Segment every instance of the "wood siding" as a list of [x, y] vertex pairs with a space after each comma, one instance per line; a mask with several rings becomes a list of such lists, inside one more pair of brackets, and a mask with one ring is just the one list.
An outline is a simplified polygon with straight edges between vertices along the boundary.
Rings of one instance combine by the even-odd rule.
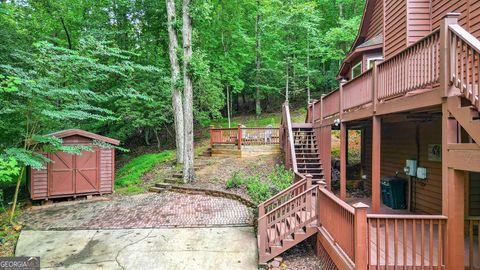
[[431, 32], [430, 9], [430, 0], [408, 0], [408, 46], [414, 43], [430, 33]]
[[444, 16], [448, 13], [456, 12], [461, 14], [459, 21], [463, 28], [468, 28], [467, 22], [468, 18], [468, 2], [471, 0], [432, 0], [432, 15], [431, 13], [432, 27], [434, 29], [438, 29], [442, 20], [443, 20]]
[[470, 0], [469, 7], [469, 30], [475, 37], [480, 38], [480, 1], [476, 0]]
[[382, 33], [383, 29], [383, 1], [381, 1], [377, 0], [375, 4], [374, 10], [372, 14], [372, 18], [371, 18], [366, 37], [366, 41], [376, 36], [381, 33]]
[[[30, 170], [29, 188], [32, 199], [47, 199], [51, 197], [68, 197], [77, 194], [101, 194], [112, 193], [114, 188], [114, 156], [115, 152], [113, 148], [109, 149], [104, 148], [94, 147], [95, 151], [97, 151], [94, 162], [90, 162], [88, 168], [81, 167], [86, 163], [93, 160], [87, 156], [85, 161], [82, 161], [81, 156], [77, 156], [77, 158], [73, 159], [76, 162], [80, 162], [83, 164], [72, 164], [72, 168], [83, 168], [83, 170], [94, 171], [90, 173], [88, 181], [96, 184], [92, 185], [93, 189], [86, 190], [85, 188], [82, 189], [78, 178], [74, 183], [73, 176], [71, 180], [75, 187], [73, 191], [62, 193], [63, 192], [52, 193], [52, 181], [49, 182], [49, 177], [53, 177], [52, 171], [53, 165], [52, 163], [47, 164], [47, 168], [42, 170]], [[92, 145], [93, 140], [89, 138], [77, 134], [62, 138], [65, 145]], [[57, 177], [66, 177], [63, 175], [56, 177], [57, 181], [63, 181]]]
[[[441, 144], [441, 121], [433, 121], [435, 122], [422, 123], [418, 124], [418, 129], [419, 157], [418, 162], [420, 166], [427, 168], [427, 182], [420, 181], [414, 182], [412, 205], [415, 212], [429, 214], [441, 214], [441, 162], [428, 161], [428, 144]], [[400, 123], [383, 123], [382, 128], [381, 155], [381, 176], [391, 176], [398, 172], [400, 177], [407, 179], [403, 172], [406, 159], [417, 159], [417, 153], [416, 126], [415, 122], [402, 122]], [[371, 149], [372, 137], [371, 128], [366, 128], [363, 134], [365, 135], [365, 158], [362, 165], [362, 171], [368, 177], [365, 186], [367, 190], [371, 190]]]
[[114, 180], [113, 172], [114, 174], [113, 165], [114, 167], [113, 160], [113, 149], [100, 149], [100, 192], [103, 193], [109, 193], [113, 191], [113, 178]]
[[34, 199], [39, 198], [37, 199], [46, 198], [48, 195], [48, 175], [46, 167], [45, 169], [40, 170], [30, 169], [30, 176], [31, 178], [30, 183], [30, 187], [31, 197]]
[[406, 7], [406, 1], [402, 0], [385, 0], [386, 5], [385, 8], [385, 41], [384, 39], [385, 47], [384, 45], [385, 51], [384, 55], [386, 59], [394, 55], [403, 49], [407, 46], [407, 31], [406, 14], [407, 16]]

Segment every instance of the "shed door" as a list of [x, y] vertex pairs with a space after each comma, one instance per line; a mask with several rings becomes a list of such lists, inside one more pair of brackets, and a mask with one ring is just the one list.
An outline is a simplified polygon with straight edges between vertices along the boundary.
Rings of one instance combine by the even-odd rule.
[[98, 159], [97, 152], [98, 154], [98, 149], [94, 152], [86, 151], [82, 151], [82, 154], [76, 156], [75, 184], [76, 189], [76, 193], [82, 193], [95, 192], [99, 191], [98, 170]]
[[52, 153], [51, 158], [53, 162], [51, 165], [50, 181], [49, 186], [49, 191], [50, 195], [55, 195], [74, 194], [74, 155], [62, 152]]

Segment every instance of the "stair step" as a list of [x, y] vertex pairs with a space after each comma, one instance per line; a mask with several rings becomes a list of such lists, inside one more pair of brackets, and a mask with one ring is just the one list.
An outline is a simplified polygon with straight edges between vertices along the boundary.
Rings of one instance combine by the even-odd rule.
[[163, 183], [157, 183], [156, 182], [155, 187], [160, 188], [169, 189], [171, 188], [171, 184]]
[[181, 178], [168, 178], [164, 179], [165, 184], [166, 183], [175, 184], [183, 184], [183, 182]]
[[153, 192], [160, 193], [165, 191], [167, 189], [159, 187], [158, 187], [154, 186], [156, 187], [151, 187], [147, 190], [150, 192]]

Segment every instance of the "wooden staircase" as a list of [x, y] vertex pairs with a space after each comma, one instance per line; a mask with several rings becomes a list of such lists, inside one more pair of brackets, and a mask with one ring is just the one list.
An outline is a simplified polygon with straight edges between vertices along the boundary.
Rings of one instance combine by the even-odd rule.
[[319, 153], [319, 146], [316, 141], [315, 134], [311, 124], [291, 124], [288, 103], [285, 103], [283, 108], [282, 125], [280, 129], [280, 143], [285, 156], [285, 165], [295, 172], [295, 182], [291, 186], [265, 201], [258, 206], [259, 217], [258, 222], [258, 235], [259, 263], [264, 264], [318, 232], [318, 206], [319, 186], [315, 184], [324, 179], [323, 169]]
[[448, 98], [447, 103], [448, 109], [451, 114], [465, 130], [469, 135], [475, 142], [480, 143], [480, 116], [479, 109], [472, 103], [467, 99], [457, 96], [453, 96]]
[[297, 169], [299, 174], [305, 175], [310, 174], [315, 182], [317, 181], [324, 180], [324, 176], [322, 164], [320, 159], [319, 148], [316, 140], [315, 133], [312, 127], [295, 127], [295, 124], [292, 129], [293, 133], [294, 141], [295, 152], [297, 164]]

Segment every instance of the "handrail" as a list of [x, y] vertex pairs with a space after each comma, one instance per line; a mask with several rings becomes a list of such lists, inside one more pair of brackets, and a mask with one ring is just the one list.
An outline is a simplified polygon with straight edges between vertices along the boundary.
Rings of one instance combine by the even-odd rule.
[[304, 195], [310, 192], [319, 187], [318, 185], [313, 185], [313, 186], [309, 188], [303, 192], [299, 194], [287, 201], [273, 209], [268, 213], [267, 213], [262, 216], [257, 219], [259, 220], [265, 218], [271, 214], [271, 213], [276, 211], [287, 205], [292, 201], [299, 198]]
[[448, 218], [447, 216], [439, 215], [410, 215], [390, 214], [367, 214], [367, 218], [382, 219], [430, 219], [447, 220]]
[[354, 208], [350, 205], [336, 196], [336, 195], [329, 191], [325, 189], [320, 189], [320, 191], [330, 198], [332, 200], [339, 205], [344, 209], [352, 214], [356, 213], [355, 212]]
[[306, 178], [302, 179], [303, 180], [298, 181], [287, 188], [283, 190], [275, 195], [271, 197], [262, 203], [263, 204], [266, 206], [272, 202], [277, 198], [280, 196], [284, 195], [290, 191], [306, 183]]
[[451, 83], [459, 89], [462, 96], [467, 99], [480, 111], [479, 89], [480, 85], [480, 72], [476, 65], [477, 59], [480, 59], [480, 41], [459, 25], [457, 24], [450, 24], [448, 27], [450, 33], [449, 37], [450, 63], [450, 70], [449, 79]]
[[295, 150], [294, 148], [293, 133], [291, 120], [289, 108], [288, 101], [284, 104], [285, 111], [285, 115], [287, 123], [287, 138], [289, 141], [291, 158], [292, 160], [292, 169], [295, 173], [297, 170], [297, 166]]

